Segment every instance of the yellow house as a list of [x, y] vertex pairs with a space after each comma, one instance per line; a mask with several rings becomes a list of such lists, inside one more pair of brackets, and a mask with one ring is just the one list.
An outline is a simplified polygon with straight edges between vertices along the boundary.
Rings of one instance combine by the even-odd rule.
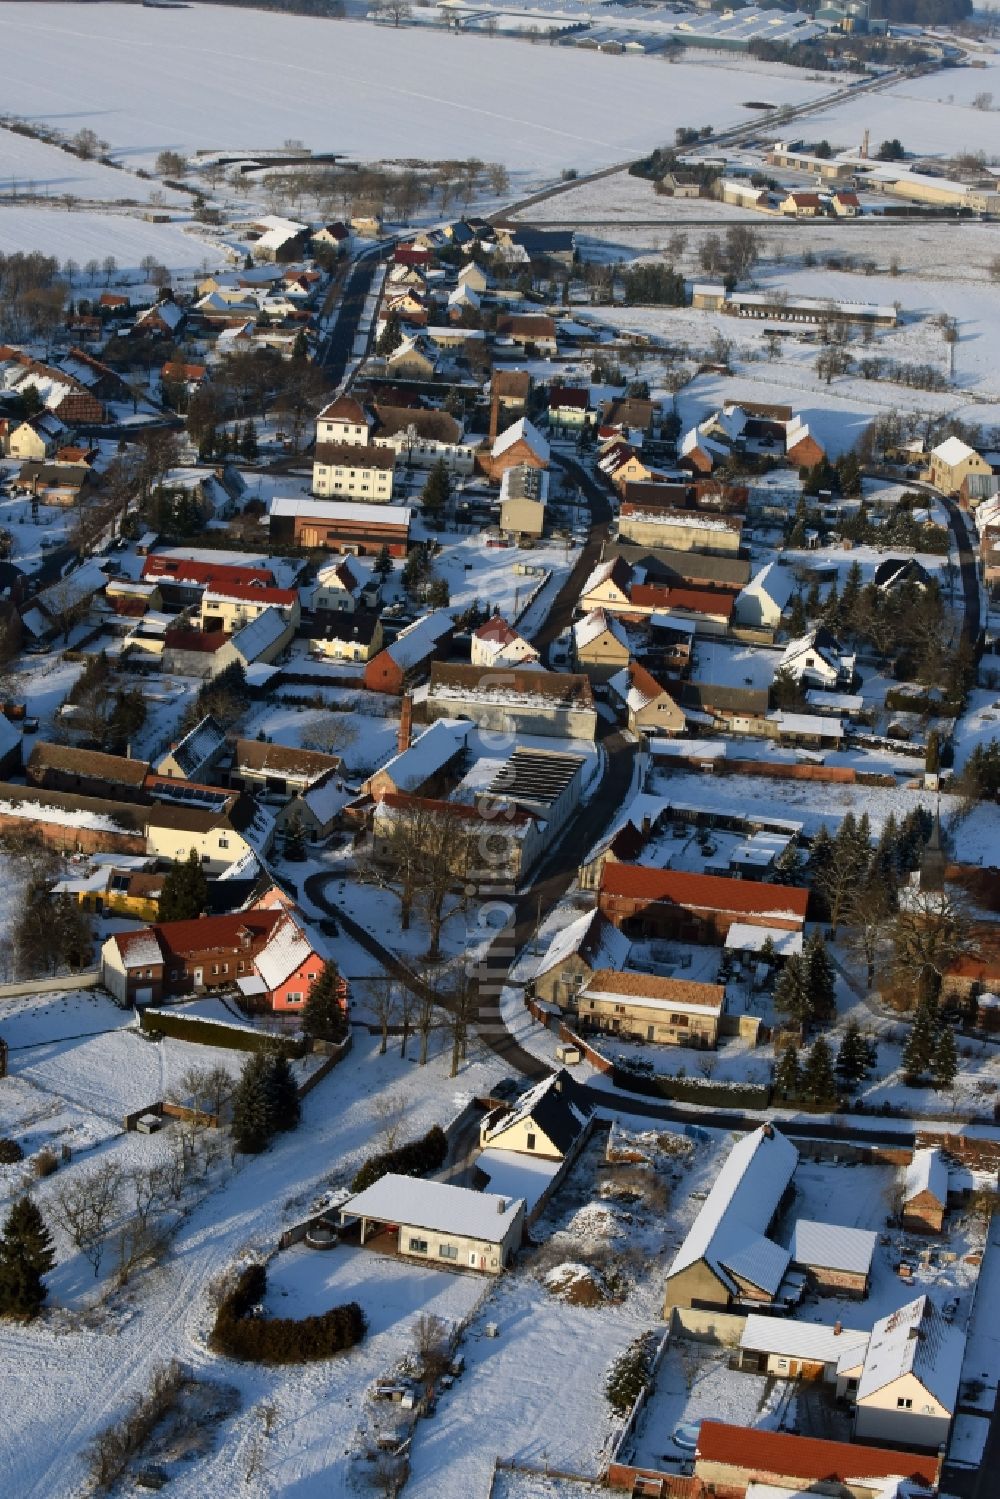
[[606, 681], [628, 665], [631, 655], [627, 632], [621, 623], [602, 608], [595, 608], [573, 624], [574, 670], [586, 672], [593, 680]]
[[103, 865], [89, 875], [68, 878], [54, 887], [56, 893], [74, 897], [83, 910], [96, 915], [111, 914], [151, 922], [157, 919], [164, 874]]
[[[637, 662], [630, 662], [622, 684], [628, 726], [631, 732], [657, 736], [661, 735], [672, 736], [684, 733], [686, 726], [685, 715], [669, 692], [659, 684], [647, 669]], [[612, 684], [614, 690], [619, 690], [617, 681]]]
[[50, 412], [43, 412], [23, 421], [10, 432], [7, 445], [9, 457], [26, 461], [40, 461], [52, 456], [57, 450], [67, 430], [63, 423]]
[[480, 1143], [484, 1153], [479, 1164], [489, 1173], [489, 1152], [500, 1151], [564, 1162], [577, 1153], [591, 1130], [593, 1106], [582, 1088], [565, 1069], [561, 1068], [530, 1089], [513, 1107], [501, 1106], [486, 1116], [480, 1124]]
[[928, 477], [929, 482], [946, 494], [957, 494], [965, 479], [973, 475], [991, 475], [992, 467], [978, 452], [956, 436], [951, 436], [930, 451]]
[[808, 192], [789, 192], [780, 204], [780, 210], [783, 214], [799, 218], [807, 218], [819, 216], [823, 212], [822, 203], [817, 193]]
[[386, 357], [386, 366], [394, 375], [412, 379], [433, 379], [437, 369], [437, 361], [435, 357], [417, 337], [404, 338], [398, 348]]
[[579, 604], [581, 609], [589, 613], [598, 610], [621, 610], [629, 605], [629, 592], [632, 580], [632, 569], [623, 558], [618, 557], [601, 563], [595, 568], [582, 587]]
[[207, 589], [201, 598], [201, 628], [206, 631], [223, 631], [232, 634], [259, 617], [269, 608], [276, 608], [288, 623], [296, 627], [301, 616], [298, 590], [251, 584], [235, 584], [217, 590]]

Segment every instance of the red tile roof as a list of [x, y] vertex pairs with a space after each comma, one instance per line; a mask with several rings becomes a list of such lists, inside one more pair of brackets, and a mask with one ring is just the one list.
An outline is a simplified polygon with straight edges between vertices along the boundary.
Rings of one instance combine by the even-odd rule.
[[604, 866], [601, 878], [601, 893], [619, 897], [671, 902], [680, 905], [729, 912], [765, 914], [786, 912], [804, 921], [810, 892], [803, 888], [732, 879], [726, 877], [659, 869], [623, 863], [609, 863]]
[[275, 580], [272, 572], [266, 568], [253, 568], [220, 563], [181, 559], [164, 554], [154, 553], [147, 556], [144, 563], [142, 575], [144, 580], [171, 579], [181, 582], [209, 586], [243, 583], [259, 583], [271, 586]]
[[844, 1483], [850, 1478], [884, 1478], [898, 1476], [933, 1486], [937, 1483], [939, 1463], [934, 1456], [806, 1437], [703, 1420], [698, 1439], [698, 1460], [730, 1464], [756, 1474], [785, 1476], [811, 1482], [831, 1481]]
[[681, 609], [700, 614], [720, 616], [727, 619], [731, 616], [736, 595], [731, 592], [692, 589], [652, 584], [637, 584], [632, 587], [629, 600], [637, 606], [668, 610]]
[[296, 602], [298, 595], [297, 590], [269, 586], [260, 582], [230, 582], [224, 581], [213, 581], [209, 586], [207, 593], [229, 599], [241, 600], [285, 607], [289, 607]]
[[219, 650], [231, 637], [229, 633], [223, 630], [213, 631], [204, 631], [189, 629], [166, 630], [163, 643], [168, 650], [182, 650], [212, 654]]
[[256, 951], [269, 937], [274, 927], [285, 918], [282, 910], [250, 910], [233, 914], [203, 917], [192, 920], [153, 924], [149, 928], [115, 934], [119, 948], [124, 954], [132, 942], [153, 933], [165, 953], [180, 958], [190, 953], [209, 951], [241, 951], [239, 932], [245, 928], [251, 935], [251, 951]]
[[568, 409], [573, 408], [583, 410], [588, 409], [590, 401], [589, 390], [573, 387], [553, 385], [549, 393], [549, 409]]

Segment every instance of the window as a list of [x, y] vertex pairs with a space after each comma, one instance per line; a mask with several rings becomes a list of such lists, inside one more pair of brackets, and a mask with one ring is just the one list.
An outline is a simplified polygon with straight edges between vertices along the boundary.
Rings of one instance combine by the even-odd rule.
[[223, 835], [220, 835], [218, 841], [220, 848], [229, 848], [229, 841], [227, 837]]
[[302, 1003], [303, 996], [301, 992], [297, 991], [295, 992], [289, 992], [286, 996], [286, 1002], [290, 1004]]
[[530, 1152], [536, 1149], [536, 1135], [532, 1132], [528, 1132], [526, 1139], [526, 1147]]
[[458, 1257], [458, 1251], [457, 1247], [451, 1244], [440, 1244], [438, 1253], [440, 1257], [448, 1260], [457, 1261]]
[[689, 1019], [687, 1016], [678, 1014], [671, 1014], [670, 1023], [677, 1027], [687, 1027], [689, 1024]]
[[229, 967], [228, 963], [224, 963], [221, 970], [223, 975], [228, 975], [229, 971]]
[[897, 1400], [897, 1409], [912, 1409], [912, 1398], [898, 1397]]
[[408, 1241], [408, 1247], [410, 1252], [424, 1254], [428, 1253], [428, 1241], [416, 1238], [410, 1238]]
[[218, 963], [212, 965], [212, 972], [213, 976], [219, 974], [220, 971]]
[[237, 964], [237, 974], [242, 974], [245, 969], [245, 965], [243, 960], [239, 960]]

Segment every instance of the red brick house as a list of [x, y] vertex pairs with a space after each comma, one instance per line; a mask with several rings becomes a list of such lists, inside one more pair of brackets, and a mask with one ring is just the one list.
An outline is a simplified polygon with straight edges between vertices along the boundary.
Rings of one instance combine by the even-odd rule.
[[620, 863], [606, 863], [601, 872], [597, 908], [628, 935], [664, 937], [696, 943], [723, 944], [733, 923], [798, 932], [804, 929], [809, 895], [806, 889]]
[[324, 964], [303, 924], [293, 914], [280, 908], [263, 910], [258, 909], [186, 921], [154, 924], [134, 931], [116, 933], [107, 940], [101, 950], [101, 981], [117, 1001], [124, 1006], [155, 1004], [170, 996], [234, 988], [249, 1008], [289, 1013], [301, 1008]]
[[449, 647], [454, 631], [454, 621], [449, 613], [442, 609], [433, 612], [405, 628], [394, 641], [375, 656], [365, 665], [364, 686], [372, 691], [400, 695], [407, 684], [415, 679], [428, 668], [431, 660]]

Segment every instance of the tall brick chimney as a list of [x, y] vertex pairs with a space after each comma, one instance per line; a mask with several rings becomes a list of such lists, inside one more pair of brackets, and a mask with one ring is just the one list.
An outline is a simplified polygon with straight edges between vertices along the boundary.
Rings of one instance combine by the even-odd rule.
[[489, 436], [488, 441], [491, 450], [498, 434], [500, 400], [499, 391], [496, 386], [496, 379], [491, 384], [491, 398], [490, 413]]
[[412, 742], [412, 695], [408, 692], [403, 694], [401, 702], [400, 722], [398, 731], [397, 748], [398, 752], [402, 753], [410, 747]]

